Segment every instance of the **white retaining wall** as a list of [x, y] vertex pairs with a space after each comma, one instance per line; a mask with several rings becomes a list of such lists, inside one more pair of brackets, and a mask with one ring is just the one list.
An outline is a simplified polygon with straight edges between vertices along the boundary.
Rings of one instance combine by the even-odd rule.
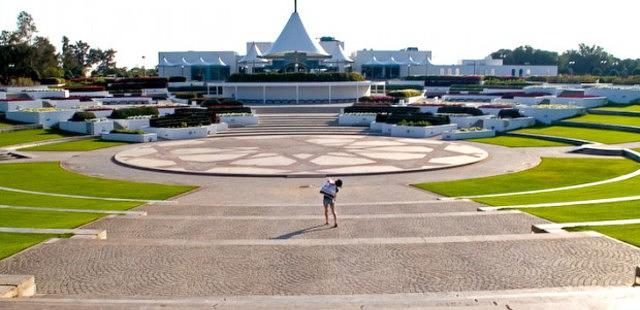
[[111, 132], [114, 128], [114, 122], [109, 120], [110, 121], [92, 122], [82, 121], [78, 122], [68, 121], [60, 122], [59, 125], [60, 130], [64, 131], [77, 133], [90, 135], [94, 136], [98, 136], [102, 134]]
[[338, 117], [338, 124], [341, 126], [370, 126], [370, 124], [376, 120], [376, 114], [351, 115], [347, 114], [340, 114]]
[[513, 97], [513, 102], [517, 104], [530, 106], [539, 104], [543, 101], [545, 97]]
[[477, 126], [481, 128], [483, 121], [496, 117], [493, 115], [471, 116], [467, 115], [461, 116], [454, 116], [450, 115], [449, 118], [452, 124], [458, 124], [458, 128], [468, 128]]
[[70, 96], [85, 97], [97, 98], [106, 97], [111, 97], [112, 95], [107, 91], [86, 91], [84, 92], [69, 92]]
[[543, 108], [540, 106], [535, 107], [523, 107], [519, 108], [521, 114], [526, 116], [535, 118], [538, 121], [545, 124], [550, 124], [555, 121], [573, 117], [578, 115], [582, 115], [586, 113], [586, 109], [581, 107], [571, 107], [559, 109], [555, 108]]
[[111, 97], [109, 98], [103, 98], [95, 99], [100, 102], [101, 102], [106, 105], [132, 104], [149, 104], [153, 102], [152, 98], [146, 97]]
[[94, 111], [86, 111], [92, 113], [98, 118], [105, 118], [110, 117], [113, 112], [113, 110], [98, 110]]
[[116, 119], [114, 120], [116, 127], [123, 129], [136, 130], [141, 130], [145, 128], [150, 127], [150, 119]]
[[220, 116], [220, 121], [226, 123], [230, 126], [246, 126], [257, 125], [259, 120], [257, 116], [253, 115], [239, 116], [226, 116], [222, 115], [224, 116]]
[[597, 96], [601, 96], [605, 97], [610, 101], [616, 103], [623, 104], [627, 104], [640, 101], [640, 87], [630, 87], [626, 88], [622, 87], [612, 87], [610, 88], [597, 87], [593, 88], [585, 89], [585, 95]]
[[63, 121], [66, 121], [70, 119], [76, 111], [74, 110], [61, 110], [63, 111], [41, 112], [11, 111], [5, 114], [6, 119], [15, 121], [17, 122], [33, 124], [38, 124], [43, 126], [43, 128], [48, 129], [54, 126]]
[[131, 134], [109, 133], [105, 133], [101, 135], [101, 140], [108, 141], [126, 142], [135, 143], [156, 142], [158, 139], [157, 134], [153, 133], [137, 134]]
[[86, 108], [98, 106], [100, 105], [100, 103], [92, 102], [83, 102], [79, 100], [75, 99], [69, 100], [50, 100], [44, 99], [43, 102], [52, 107], [54, 107], [62, 109], [73, 109]]
[[608, 103], [608, 99], [605, 97], [597, 97], [577, 98], [573, 98], [551, 97], [543, 97], [550, 99], [550, 104], [564, 104], [573, 105], [586, 108], [592, 108], [604, 106]]
[[149, 127], [144, 129], [145, 132], [150, 133], [156, 133], [159, 138], [170, 140], [182, 140], [191, 139], [206, 138], [208, 135], [211, 129], [209, 126], [204, 126], [200, 127], [174, 128], [165, 128]]
[[497, 132], [504, 132], [534, 126], [536, 122], [536, 119], [532, 117], [523, 117], [519, 118], [515, 118], [511, 119], [507, 118], [499, 119], [501, 118], [488, 119], [483, 122], [483, 128], [496, 131]]
[[44, 103], [40, 100], [32, 100], [30, 101], [0, 101], [0, 112], [16, 111], [24, 109], [42, 108]]
[[432, 126], [422, 127], [414, 126], [410, 126], [392, 125], [390, 132], [391, 136], [398, 137], [422, 138], [426, 138], [435, 136], [458, 129], [456, 124], [448, 124], [450, 125]]
[[475, 139], [484, 138], [490, 138], [495, 136], [496, 132], [493, 130], [482, 130], [478, 131], [453, 131], [442, 134], [442, 139], [450, 141], [455, 140]]
[[69, 96], [69, 91], [67, 90], [58, 90], [53, 89], [49, 90], [31, 90], [33, 91], [26, 90], [22, 93], [26, 94], [33, 99], [52, 98], [68, 98]]

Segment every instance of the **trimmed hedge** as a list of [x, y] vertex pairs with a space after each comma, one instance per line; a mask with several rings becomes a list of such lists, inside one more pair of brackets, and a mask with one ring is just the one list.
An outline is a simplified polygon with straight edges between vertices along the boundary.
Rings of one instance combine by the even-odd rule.
[[146, 133], [142, 130], [138, 130], [122, 129], [115, 129], [110, 132], [110, 133], [115, 134], [133, 134], [137, 135], [144, 134]]
[[383, 114], [376, 117], [376, 122], [383, 122], [389, 124], [412, 123], [421, 123], [425, 122], [435, 126], [442, 125], [450, 124], [450, 120], [448, 116], [435, 116], [430, 113], [392, 113], [387, 115]]
[[71, 119], [71, 121], [76, 122], [87, 121], [85, 120], [95, 119], [96, 117], [97, 116], [93, 113], [84, 111], [86, 112], [75, 112]]
[[447, 87], [458, 84], [459, 85], [477, 85], [481, 84], [482, 78], [479, 76], [411, 76], [406, 78], [406, 80], [419, 81], [425, 81], [425, 86]]
[[501, 118], [517, 118], [522, 117], [518, 109], [503, 109], [498, 113], [498, 117]]
[[158, 116], [159, 114], [157, 107], [134, 107], [128, 108], [118, 109], [114, 111], [111, 116], [112, 119], [126, 119], [130, 117], [139, 116], [145, 116], [149, 115], [154, 116]]
[[107, 89], [103, 86], [93, 85], [88, 85], [84, 86], [68, 86], [64, 88], [70, 91], [68, 92], [95, 92], [104, 91]]
[[443, 106], [438, 109], [438, 113], [449, 114], [469, 114], [475, 116], [479, 116], [484, 114], [480, 109], [471, 107], [459, 106]]
[[40, 84], [43, 85], [55, 85], [64, 84], [65, 82], [65, 80], [61, 78], [49, 77], [51, 78], [44, 78], [40, 80]]
[[402, 98], [417, 97], [422, 95], [422, 92], [417, 90], [411, 89], [402, 89], [404, 90], [399, 90], [388, 92], [387, 95], [394, 98]]
[[233, 74], [228, 78], [228, 82], [254, 83], [258, 82], [262, 83], [267, 82], [350, 82], [365, 81], [364, 77], [358, 73], [280, 73], [260, 73], [258, 74]]
[[146, 89], [160, 89], [167, 88], [168, 82], [167, 78], [157, 77], [149, 77], [145, 78], [131, 78], [111, 79], [107, 79], [107, 87], [109, 90], [113, 90], [128, 91]]
[[186, 82], [187, 80], [187, 78], [183, 76], [171, 76], [170, 78], [169, 76], [168, 82]]
[[344, 113], [401, 113], [408, 114], [415, 113], [419, 113], [420, 109], [419, 107], [395, 107], [384, 105], [355, 105], [350, 107], [344, 108]]
[[177, 128], [201, 126], [205, 126], [210, 125], [215, 118], [215, 115], [207, 109], [189, 108], [177, 109], [174, 114], [168, 115], [161, 117], [151, 119], [150, 123], [151, 127], [164, 128]]

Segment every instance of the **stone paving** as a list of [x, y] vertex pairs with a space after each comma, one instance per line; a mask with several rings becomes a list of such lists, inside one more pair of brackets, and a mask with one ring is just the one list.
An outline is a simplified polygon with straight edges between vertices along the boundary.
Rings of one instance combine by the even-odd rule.
[[[436, 195], [411, 188], [408, 184], [420, 181], [437, 181], [492, 175], [526, 169], [539, 163], [539, 154], [553, 154], [551, 150], [537, 151], [485, 146], [490, 158], [476, 164], [447, 170], [384, 176], [347, 177], [338, 201], [340, 224], [338, 229], [323, 227], [318, 188], [323, 179], [234, 178], [179, 175], [131, 169], [117, 165], [109, 160], [114, 154], [136, 146], [125, 146], [81, 154], [65, 160], [64, 167], [92, 175], [132, 180], [199, 185], [202, 189], [176, 199], [174, 204], [150, 204], [134, 210], [149, 212], [147, 217], [112, 216], [85, 227], [107, 229], [108, 240], [65, 239], [35, 247], [0, 263], [0, 273], [35, 275], [39, 296], [27, 302], [0, 303], [0, 308], [146, 308], [176, 307], [185, 308], [217, 308], [218, 303], [231, 308], [240, 305], [245, 308], [323, 308], [323, 301], [331, 300], [331, 310], [350, 302], [349, 309], [358, 309], [384, 299], [396, 307], [434, 305], [481, 305], [494, 308], [496, 298], [513, 290], [534, 290], [537, 295], [563, 287], [573, 292], [582, 288], [631, 287], [635, 265], [640, 264], [640, 250], [602, 236], [585, 233], [557, 234], [531, 234], [531, 226], [548, 222], [519, 212], [481, 213], [474, 211], [481, 205], [471, 201], [439, 201]], [[553, 300], [562, 305], [567, 299], [530, 298], [535, 302]], [[274, 307], [267, 298], [297, 298], [280, 300]], [[469, 292], [466, 299], [460, 301], [458, 292]], [[240, 304], [227, 304], [233, 299]], [[472, 297], [478, 294], [492, 297]]]
[[347, 136], [293, 136], [281, 135], [279, 136], [261, 136], [233, 137], [165, 142], [131, 148], [116, 154], [115, 160], [128, 166], [168, 171], [205, 174], [256, 175], [260, 176], [287, 175], [310, 175], [361, 174], [441, 169], [470, 164], [483, 160], [488, 156], [487, 152], [479, 148], [466, 145], [427, 139], [404, 139], [385, 137]]

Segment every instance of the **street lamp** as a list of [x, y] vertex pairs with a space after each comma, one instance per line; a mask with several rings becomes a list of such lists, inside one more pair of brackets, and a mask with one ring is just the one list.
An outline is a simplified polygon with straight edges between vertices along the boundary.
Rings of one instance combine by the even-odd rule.
[[577, 64], [576, 63], [576, 61], [571, 61], [567, 64], [569, 64], [569, 69], [570, 75], [573, 75], [573, 70], [574, 72], [573, 65]]
[[146, 77], [145, 62], [146, 58], [147, 57], [143, 55], [142, 58], [142, 65], [143, 77]]

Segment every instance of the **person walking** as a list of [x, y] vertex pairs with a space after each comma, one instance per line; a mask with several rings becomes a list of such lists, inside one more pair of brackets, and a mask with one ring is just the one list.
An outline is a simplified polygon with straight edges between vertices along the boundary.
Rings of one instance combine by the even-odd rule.
[[330, 207], [333, 216], [334, 222], [334, 228], [338, 228], [337, 217], [335, 207], [335, 200], [339, 191], [343, 184], [342, 180], [339, 179], [335, 181], [328, 179], [326, 183], [321, 187], [320, 193], [323, 194], [323, 201], [325, 221], [325, 225], [329, 225], [329, 221], [328, 212]]

